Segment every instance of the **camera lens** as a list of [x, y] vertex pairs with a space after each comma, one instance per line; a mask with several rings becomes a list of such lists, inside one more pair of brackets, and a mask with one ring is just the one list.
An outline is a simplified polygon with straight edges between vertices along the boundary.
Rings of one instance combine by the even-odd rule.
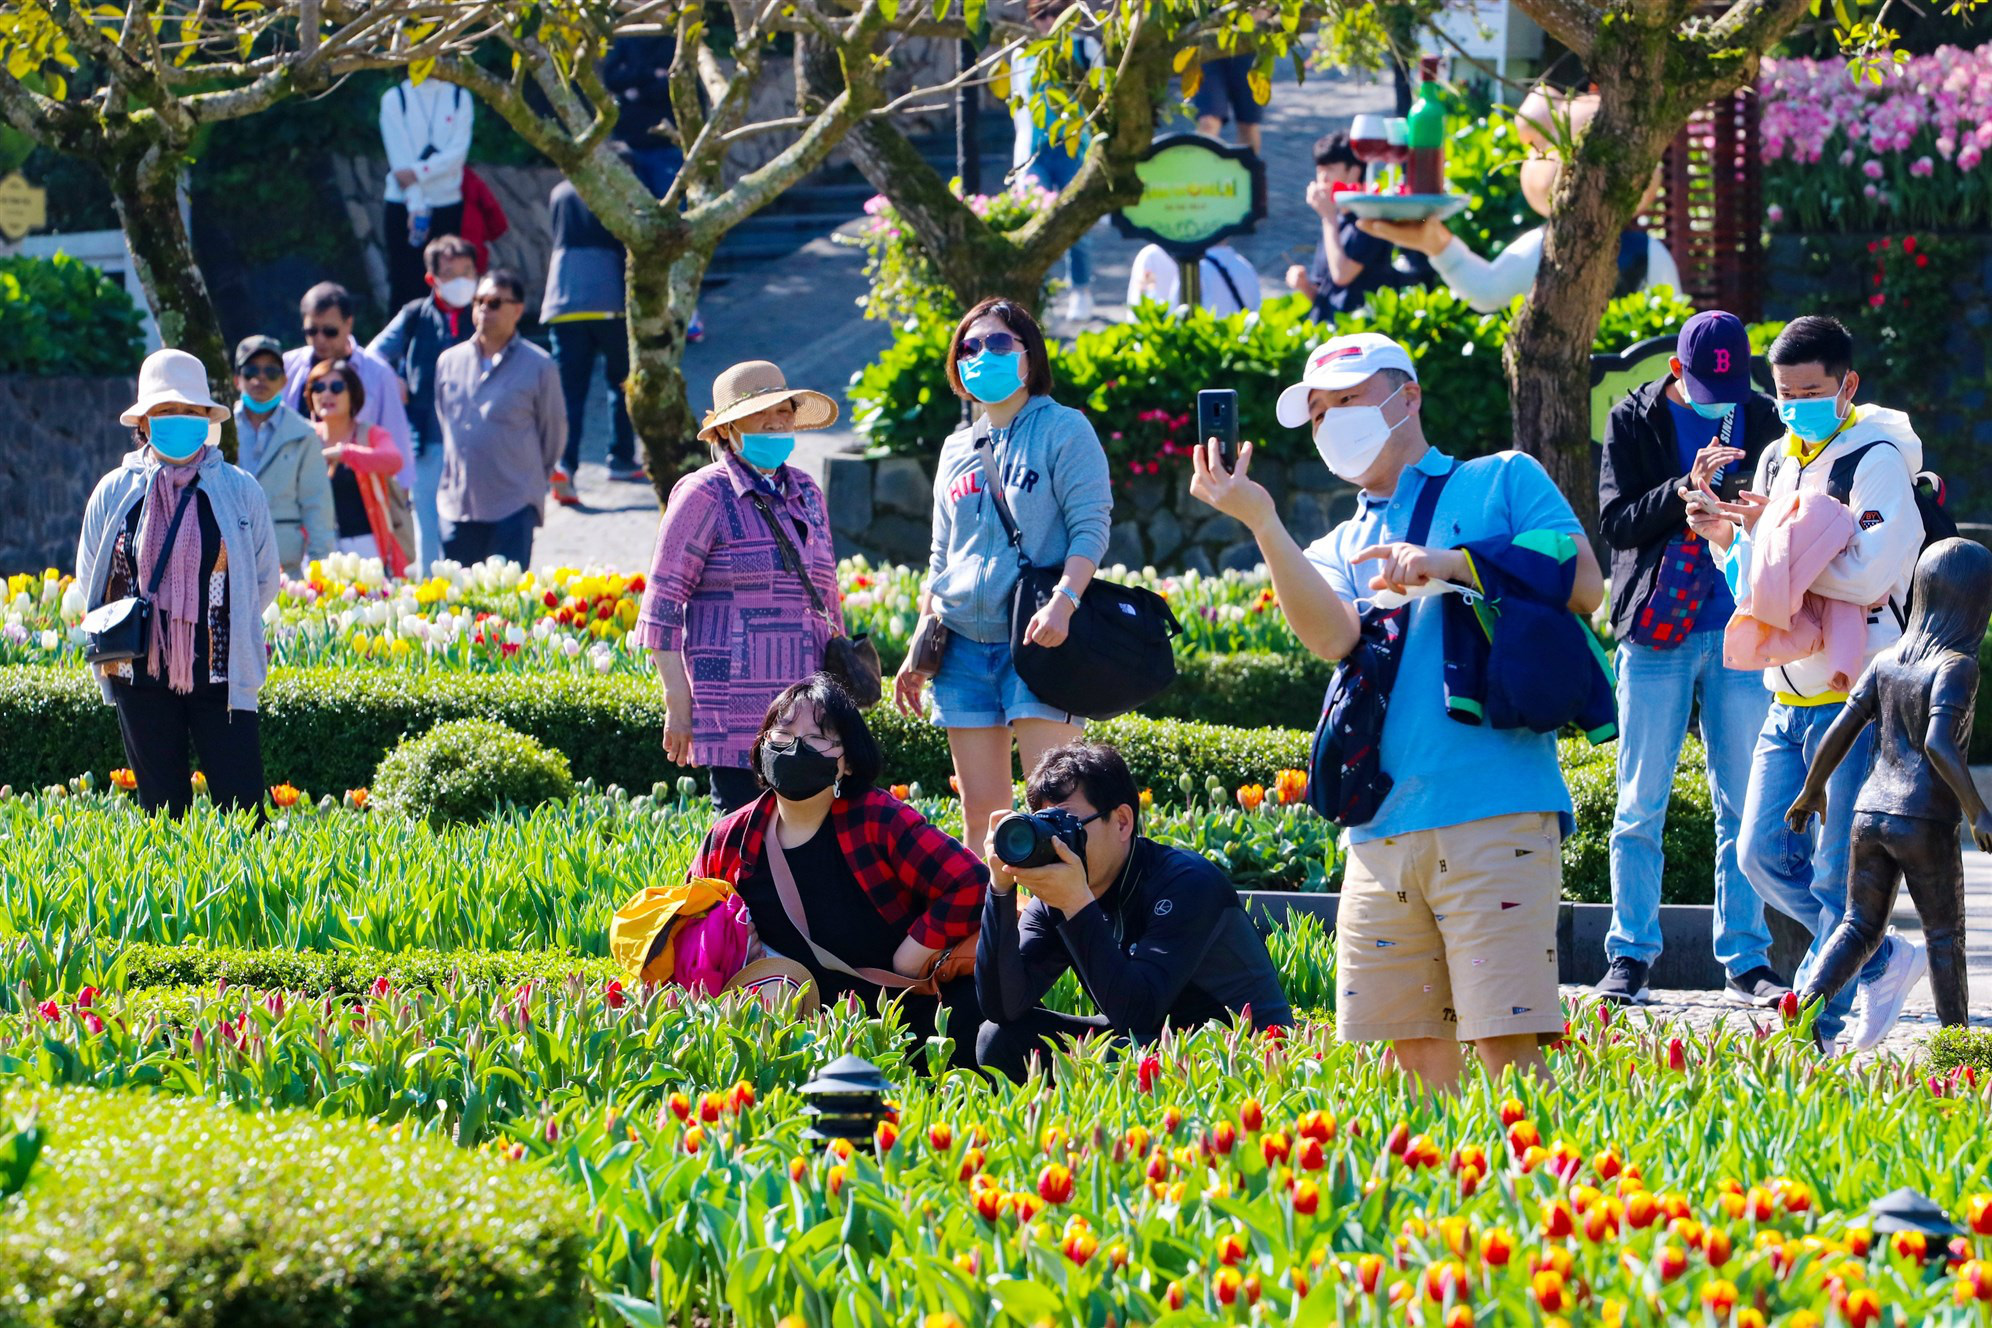
[[1032, 867], [1042, 865], [1052, 859], [1048, 834], [1035, 817], [1013, 814], [998, 822], [992, 837], [996, 854], [1007, 865], [1013, 867]]

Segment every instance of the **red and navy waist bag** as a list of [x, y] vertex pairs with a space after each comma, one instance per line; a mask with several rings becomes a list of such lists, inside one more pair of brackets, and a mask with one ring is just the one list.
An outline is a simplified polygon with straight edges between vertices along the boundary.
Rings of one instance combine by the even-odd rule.
[[[1361, 826], [1373, 818], [1394, 785], [1380, 763], [1380, 746], [1389, 699], [1398, 673], [1413, 602], [1385, 609], [1373, 607], [1362, 612], [1359, 641], [1338, 665], [1325, 694], [1323, 714], [1312, 741], [1307, 799], [1318, 813], [1344, 827]], [[1403, 543], [1425, 544], [1437, 502], [1452, 470], [1424, 479]]]

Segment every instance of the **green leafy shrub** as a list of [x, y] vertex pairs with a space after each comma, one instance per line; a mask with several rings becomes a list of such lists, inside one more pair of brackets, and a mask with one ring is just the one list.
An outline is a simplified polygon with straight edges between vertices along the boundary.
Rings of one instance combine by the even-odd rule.
[[148, 1325], [284, 1324], [289, 1328], [561, 1328], [584, 1323], [590, 1308], [582, 1282], [588, 1247], [574, 1192], [550, 1172], [459, 1149], [439, 1140], [392, 1142], [358, 1124], [296, 1112], [247, 1112], [190, 1100], [93, 1090], [13, 1091], [5, 1096], [9, 1114], [37, 1113], [49, 1139], [22, 1195], [0, 1209], [0, 1284], [8, 1288], [8, 1322], [36, 1328]]
[[140, 313], [124, 287], [93, 266], [62, 253], [49, 258], [0, 257], [0, 373], [31, 376], [76, 375], [128, 375], [134, 373], [143, 350]]
[[[897, 324], [916, 319], [951, 324], [966, 310], [956, 295], [941, 279], [927, 253], [888, 198], [881, 193], [864, 204], [865, 218], [852, 233], [841, 229], [832, 236], [834, 243], [863, 249], [868, 257], [863, 271], [869, 292], [856, 300], [865, 317]], [[1022, 178], [993, 195], [964, 195], [959, 177], [948, 186], [998, 235], [1019, 230], [1047, 209], [1056, 194]]]
[[1271, 726], [1311, 730], [1318, 721], [1325, 693], [1335, 666], [1308, 652], [1247, 651], [1225, 655], [1177, 655], [1178, 680], [1142, 710], [1153, 718], [1175, 718], [1233, 727]]
[[[1609, 838], [1616, 808], [1616, 744], [1598, 748], [1570, 741], [1562, 746], [1563, 771], [1575, 808], [1576, 830], [1564, 843], [1564, 898], [1578, 902], [1611, 903]], [[1661, 888], [1663, 904], [1708, 904], [1713, 902], [1712, 865], [1716, 859], [1714, 811], [1707, 784], [1705, 751], [1698, 738], [1687, 738], [1674, 774], [1672, 793], [1662, 840], [1665, 864]]]
[[[1513, 431], [1501, 354], [1513, 310], [1483, 315], [1443, 287], [1377, 291], [1364, 312], [1339, 316], [1332, 326], [1314, 323], [1309, 302], [1298, 295], [1269, 300], [1255, 313], [1220, 318], [1201, 308], [1177, 319], [1155, 304], [1139, 307], [1130, 321], [1083, 332], [1069, 345], [1050, 348], [1056, 398], [1091, 415], [1117, 476], [1166, 467], [1185, 469], [1194, 434], [1193, 392], [1199, 385], [1220, 384], [1240, 391], [1240, 434], [1276, 455], [1313, 456], [1304, 432], [1278, 428], [1273, 411], [1280, 389], [1301, 377], [1307, 352], [1329, 336], [1364, 331], [1380, 332], [1403, 342], [1419, 367], [1428, 415], [1447, 422], [1446, 448], [1457, 457], [1482, 455], [1512, 447]], [[943, 369], [949, 326], [916, 319], [903, 325], [893, 344], [851, 381], [854, 419], [875, 446], [897, 453], [930, 455], [959, 422], [959, 404], [946, 387]], [[1677, 330], [1694, 308], [1670, 291], [1646, 291], [1613, 300], [1600, 325], [1597, 348], [1616, 352], [1639, 340]]]
[[1969, 1068], [1981, 1077], [1992, 1076], [1992, 1028], [1968, 1027], [1941, 1027], [1926, 1040], [1924, 1056], [1927, 1066], [1937, 1074], [1947, 1074], [1956, 1069]]
[[503, 806], [526, 808], [573, 797], [575, 786], [566, 756], [494, 720], [465, 719], [449, 721], [418, 737], [405, 740], [383, 760], [373, 776], [372, 789], [381, 809], [428, 820], [434, 826], [482, 819]]

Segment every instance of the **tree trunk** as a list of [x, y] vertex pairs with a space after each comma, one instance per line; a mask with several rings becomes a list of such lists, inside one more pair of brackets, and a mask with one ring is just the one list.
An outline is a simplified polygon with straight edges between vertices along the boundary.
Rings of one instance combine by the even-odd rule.
[[1513, 322], [1504, 350], [1517, 447], [1541, 460], [1588, 532], [1596, 530], [1598, 473], [1590, 425], [1590, 358], [1601, 318], [1615, 284], [1619, 235], [1632, 221], [1664, 148], [1705, 94], [1668, 61], [1673, 22], [1662, 12], [1650, 28], [1638, 29], [1630, 16], [1605, 28], [1591, 50], [1586, 70], [1602, 92], [1599, 110], [1581, 139], [1575, 159], [1561, 171], [1545, 231], [1543, 257], [1530, 292]]
[[696, 304], [700, 285], [712, 255], [690, 250], [673, 258], [667, 245], [652, 251], [630, 248], [626, 266], [626, 299], [632, 370], [625, 388], [626, 405], [636, 434], [642, 443], [653, 486], [663, 504], [678, 479], [706, 460], [697, 439], [698, 415], [691, 406], [681, 366], [687, 327]]
[[[214, 400], [232, 405], [234, 398], [230, 358], [218, 318], [179, 208], [178, 183], [187, 162], [185, 155], [162, 140], [127, 127], [107, 133], [106, 150], [98, 161], [110, 186], [126, 240], [163, 344], [195, 354], [206, 368]], [[237, 455], [233, 414], [221, 423], [222, 451], [231, 463]]]

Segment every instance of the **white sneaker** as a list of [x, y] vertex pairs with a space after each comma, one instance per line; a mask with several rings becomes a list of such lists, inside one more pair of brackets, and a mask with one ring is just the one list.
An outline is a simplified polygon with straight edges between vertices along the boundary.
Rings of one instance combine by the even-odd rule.
[[1844, 1039], [1845, 1049], [1856, 1052], [1869, 1051], [1883, 1040], [1898, 1021], [1910, 991], [1927, 972], [1927, 958], [1923, 947], [1900, 935], [1891, 926], [1885, 937], [1891, 948], [1885, 971], [1880, 977], [1862, 985], [1863, 998], [1860, 1014]]
[[1076, 288], [1070, 293], [1066, 315], [1069, 320], [1082, 321], [1092, 318], [1094, 310], [1093, 298], [1088, 288]]

